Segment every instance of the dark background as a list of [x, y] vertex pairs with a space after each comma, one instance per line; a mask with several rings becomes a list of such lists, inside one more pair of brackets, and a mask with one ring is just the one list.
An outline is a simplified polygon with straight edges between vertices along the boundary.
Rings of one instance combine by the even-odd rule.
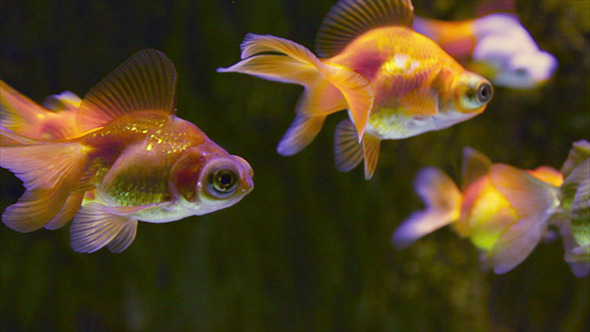
[[[215, 73], [215, 69], [239, 61], [239, 45], [247, 32], [277, 35], [313, 48], [314, 35], [333, 0], [111, 1], [4, 1], [0, 2], [0, 78], [38, 103], [49, 95], [69, 90], [81, 96], [130, 55], [143, 48], [160, 48], [174, 61], [179, 75], [177, 115], [196, 124], [225, 149], [248, 160], [255, 171], [255, 190], [232, 208], [167, 224], [140, 223], [136, 241], [124, 253], [115, 255], [104, 249], [91, 255], [75, 253], [69, 245], [69, 228], [21, 234], [0, 225], [0, 331], [54, 330], [297, 331], [323, 330], [336, 331], [587, 331], [590, 327], [590, 280], [575, 278], [564, 261], [561, 240], [543, 243], [516, 269], [502, 276], [482, 270], [475, 247], [448, 229], [440, 230], [403, 251], [395, 251], [388, 240], [395, 227], [422, 204], [411, 188], [414, 175], [422, 166], [437, 166], [458, 180], [462, 148], [468, 144], [495, 160], [528, 169], [543, 165], [561, 168], [573, 141], [590, 138], [589, 72], [590, 65], [589, 42], [590, 25], [588, 1], [517, 1], [520, 18], [542, 48], [557, 56], [561, 65], [553, 80], [537, 91], [515, 91], [499, 88], [484, 114], [451, 128], [400, 141], [384, 141], [376, 174], [371, 181], [364, 181], [361, 166], [350, 173], [338, 173], [333, 164], [333, 133], [344, 112], [329, 117], [320, 135], [309, 147], [294, 157], [279, 157], [274, 148], [293, 119], [300, 87], [261, 80], [245, 75]], [[474, 4], [466, 1], [415, 1], [416, 13], [444, 19], [467, 18], [474, 14]], [[3, 168], [0, 172], [0, 210], [15, 202], [23, 190], [19, 180]]]

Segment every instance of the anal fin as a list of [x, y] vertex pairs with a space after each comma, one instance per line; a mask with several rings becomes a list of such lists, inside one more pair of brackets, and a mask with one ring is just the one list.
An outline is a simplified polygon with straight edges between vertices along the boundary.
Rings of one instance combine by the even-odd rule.
[[378, 162], [380, 143], [380, 138], [371, 134], [365, 133], [362, 140], [364, 155], [364, 169], [365, 179], [368, 180], [372, 177], [376, 169], [377, 162]]

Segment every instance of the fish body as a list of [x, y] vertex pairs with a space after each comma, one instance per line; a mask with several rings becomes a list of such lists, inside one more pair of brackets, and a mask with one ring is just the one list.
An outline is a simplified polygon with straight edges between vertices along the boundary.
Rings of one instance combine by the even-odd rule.
[[[173, 65], [163, 53], [153, 50], [144, 50], [135, 54], [89, 91], [79, 104], [70, 97], [58, 96], [47, 110], [31, 102], [3, 107], [15, 122], [1, 128], [0, 165], [14, 172], [24, 183], [26, 191], [16, 204], [8, 206], [1, 219], [8, 227], [21, 232], [33, 231], [41, 228], [54, 229], [61, 227], [73, 218], [71, 236], [73, 249], [80, 252], [92, 252], [106, 246], [113, 252], [121, 252], [129, 246], [135, 237], [138, 221], [157, 223], [174, 221], [193, 215], [201, 215], [231, 206], [236, 203], [253, 189], [252, 168], [243, 158], [231, 155], [211, 140], [195, 125], [174, 115], [176, 73]], [[47, 117], [36, 117], [38, 123], [18, 114], [51, 114], [56, 105], [64, 105], [64, 100], [72, 100], [67, 111], [55, 114], [51, 121], [61, 134], [48, 133], [61, 138], [47, 139], [47, 134], [37, 131], [38, 125], [47, 123]], [[71, 122], [68, 111], [75, 115], [75, 122]]]
[[418, 17], [414, 21], [413, 27], [418, 32], [430, 38], [436, 42], [451, 55], [465, 63], [468, 68], [483, 75], [491, 80], [494, 85], [518, 89], [530, 89], [541, 85], [550, 79], [558, 66], [558, 61], [552, 54], [541, 50], [531, 35], [523, 26], [515, 14], [507, 13], [492, 13], [478, 18], [467, 20], [450, 22]]
[[326, 117], [330, 114], [347, 108], [350, 119], [339, 123], [335, 135], [335, 161], [339, 170], [348, 172], [364, 160], [366, 180], [372, 177], [376, 167], [381, 140], [406, 138], [429, 131], [442, 129], [480, 114], [492, 97], [493, 88], [486, 79], [465, 69], [434, 42], [412, 30], [413, 6], [409, 0], [341, 0], [334, 5], [322, 23], [316, 41], [317, 56], [303, 46], [282, 38], [248, 34], [241, 46], [243, 60], [228, 68], [219, 68], [219, 72], [238, 72], [281, 82], [304, 85], [305, 90], [296, 107], [296, 118], [276, 149], [283, 155], [293, 155], [309, 144], [319, 132]]
[[463, 189], [459, 190], [450, 178], [440, 170], [435, 168], [426, 168], [419, 173], [416, 179], [415, 188], [426, 204], [426, 210], [414, 213], [398, 227], [392, 238], [393, 243], [400, 248], [406, 247], [419, 238], [449, 224], [460, 235], [467, 238], [483, 253], [487, 261], [498, 274], [508, 272], [526, 259], [542, 238], [551, 223], [552, 217], [560, 210], [560, 199], [559, 188], [563, 181], [563, 175], [558, 171], [545, 165], [534, 170], [523, 170], [504, 164], [494, 164], [484, 155], [468, 147], [464, 151], [463, 170]]

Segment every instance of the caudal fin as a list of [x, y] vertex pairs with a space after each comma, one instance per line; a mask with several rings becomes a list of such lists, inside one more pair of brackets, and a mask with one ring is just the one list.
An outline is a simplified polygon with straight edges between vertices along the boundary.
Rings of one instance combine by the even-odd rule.
[[[20, 232], [28, 232], [37, 230], [49, 224], [49, 228], [56, 228], [61, 226], [73, 216], [72, 210], [76, 210], [76, 204], [80, 203], [79, 196], [73, 196], [68, 200], [71, 194], [77, 194], [84, 185], [80, 181], [84, 176], [87, 166], [87, 159], [86, 148], [76, 141], [48, 144], [16, 144], [5, 146], [0, 146], [0, 166], [8, 169], [23, 181], [26, 191], [19, 199], [17, 203], [8, 207], [2, 215], [2, 221], [9, 227]], [[64, 209], [67, 200], [69, 202]]]
[[242, 52], [241, 56], [243, 60], [228, 68], [219, 68], [217, 72], [237, 72], [251, 75], [278, 82], [298, 84], [304, 86], [305, 90], [298, 102], [296, 110], [297, 118], [281, 142], [278, 149], [281, 154], [293, 154], [305, 147], [318, 133], [324, 118], [331, 113], [348, 108], [357, 131], [358, 137], [362, 137], [374, 99], [372, 86], [363, 76], [347, 68], [333, 66], [320, 61], [313, 53], [303, 46], [288, 40], [268, 35], [248, 34], [241, 46]]
[[457, 220], [459, 216], [462, 199], [462, 195], [452, 180], [444, 173], [440, 169], [434, 168], [425, 168], [420, 171], [416, 178], [414, 186], [416, 191], [421, 196], [426, 206], [426, 210], [415, 212], [397, 228], [392, 237], [392, 241], [395, 246], [401, 249], [406, 247], [418, 239]]
[[63, 109], [56, 108], [55, 111], [51, 111], [39, 105], [17, 91], [4, 82], [0, 80], [0, 112], [1, 126], [17, 134], [25, 136], [29, 138], [49, 140], [68, 138], [74, 138], [77, 134], [75, 120], [75, 114], [76, 112], [74, 104], [79, 101], [75, 95], [67, 92], [53, 97], [53, 100], [63, 103], [68, 102], [71, 106], [67, 109]]

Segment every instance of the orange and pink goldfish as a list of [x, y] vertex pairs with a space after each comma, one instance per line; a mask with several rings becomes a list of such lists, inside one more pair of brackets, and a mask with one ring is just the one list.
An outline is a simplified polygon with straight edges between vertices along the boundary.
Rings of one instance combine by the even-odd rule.
[[440, 228], [450, 224], [459, 235], [469, 238], [474, 245], [483, 252], [485, 261], [493, 267], [495, 273], [501, 274], [511, 270], [527, 258], [545, 234], [553, 216], [560, 211], [560, 187], [563, 181], [563, 176], [559, 171], [547, 166], [542, 166], [534, 170], [524, 170], [500, 163], [494, 164], [484, 155], [470, 148], [465, 148], [462, 169], [462, 190], [459, 189], [447, 175], [437, 168], [425, 168], [416, 176], [415, 189], [425, 202], [426, 209], [413, 214], [399, 226], [393, 235], [392, 242], [399, 248], [404, 248], [418, 239]]
[[161, 52], [149, 49], [137, 52], [90, 90], [80, 102], [72, 95], [58, 95], [48, 107], [59, 112], [53, 112], [36, 104], [2, 83], [0, 166], [9, 169], [23, 181], [26, 191], [16, 204], [9, 206], [2, 215], [2, 221], [9, 227], [20, 232], [30, 232], [41, 228], [54, 229], [60, 228], [73, 218], [71, 236], [72, 247], [79, 252], [93, 252], [105, 246], [113, 252], [122, 252], [134, 241], [138, 221], [158, 223], [174, 221], [193, 215], [201, 215], [228, 207], [239, 201], [253, 189], [252, 168], [243, 158], [231, 155], [211, 140], [196, 126], [175, 116], [175, 99], [176, 71], [171, 61]]
[[364, 160], [365, 178], [370, 180], [375, 170], [379, 154], [380, 141], [386, 139], [401, 139], [448, 127], [471, 118], [484, 111], [494, 92], [489, 81], [479, 75], [466, 70], [434, 42], [412, 30], [413, 6], [410, 0], [341, 0], [334, 5], [322, 23], [316, 41], [316, 50], [319, 58], [303, 46], [288, 40], [268, 35], [248, 34], [241, 46], [241, 61], [228, 68], [219, 68], [218, 72], [239, 72], [275, 81], [303, 85], [305, 90], [296, 107], [296, 118], [276, 148], [281, 155], [294, 155], [308, 145], [318, 133], [328, 115], [347, 108], [350, 118], [338, 124], [335, 135], [335, 160], [337, 169], [348, 172]]
[[564, 177], [564, 182], [560, 188], [562, 205], [561, 203], [561, 212], [556, 215], [554, 223], [559, 229], [562, 237], [565, 250], [565, 260], [569, 263], [573, 273], [579, 277], [584, 277], [590, 275], [590, 142], [583, 140], [574, 143], [569, 155], [561, 169]]
[[418, 17], [415, 18], [413, 26], [416, 31], [430, 38], [437, 43], [452, 56], [466, 63], [467, 68], [481, 74], [492, 81], [494, 85], [518, 89], [528, 89], [536, 87], [544, 83], [551, 78], [558, 65], [557, 59], [549, 53], [541, 50], [531, 35], [523, 26], [515, 14], [509, 13], [493, 13], [474, 19], [450, 22]]

